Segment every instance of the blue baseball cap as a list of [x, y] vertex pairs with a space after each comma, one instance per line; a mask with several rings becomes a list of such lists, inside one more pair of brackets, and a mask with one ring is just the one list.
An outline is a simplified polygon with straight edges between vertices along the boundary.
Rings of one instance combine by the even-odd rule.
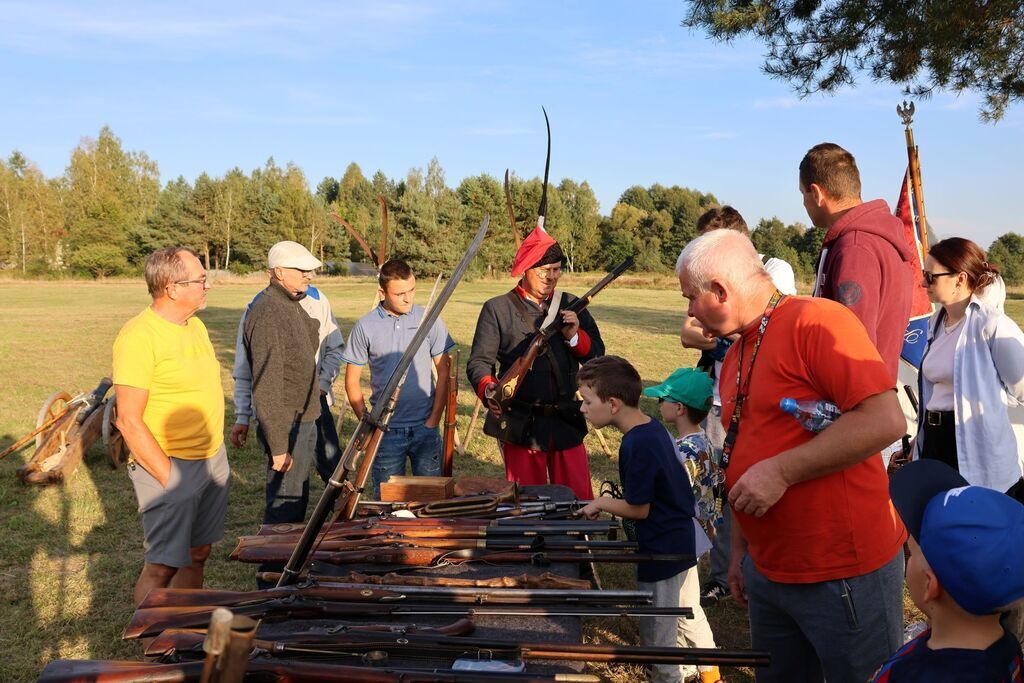
[[893, 475], [890, 481], [891, 498], [907, 529], [917, 541], [925, 558], [945, 589], [961, 608], [975, 615], [987, 615], [1024, 597], [1024, 505], [1001, 492], [977, 486], [971, 486], [956, 470], [937, 460], [918, 460], [903, 467]]

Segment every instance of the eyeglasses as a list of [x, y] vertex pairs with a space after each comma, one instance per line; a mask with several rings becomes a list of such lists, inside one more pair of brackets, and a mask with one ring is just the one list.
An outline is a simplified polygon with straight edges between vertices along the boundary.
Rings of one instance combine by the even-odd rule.
[[204, 287], [208, 281], [206, 275], [201, 278], [192, 280], [177, 281], [173, 284], [184, 286], [187, 286], [193, 284], [199, 284]]
[[312, 276], [314, 272], [313, 268], [308, 270], [294, 267], [283, 267], [286, 269], [294, 270], [305, 276]]
[[932, 285], [938, 278], [946, 276], [954, 276], [960, 273], [951, 271], [939, 273], [933, 273], [926, 271], [922, 271], [922, 275], [924, 280], [928, 285]]
[[545, 268], [541, 267], [532, 269], [537, 276], [543, 279], [554, 279], [560, 277], [562, 271], [560, 267], [552, 268]]

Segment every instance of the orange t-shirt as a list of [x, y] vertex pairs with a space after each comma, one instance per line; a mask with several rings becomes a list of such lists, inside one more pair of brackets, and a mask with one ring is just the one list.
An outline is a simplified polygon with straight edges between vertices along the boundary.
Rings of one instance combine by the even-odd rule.
[[[868, 397], [894, 389], [891, 377], [858, 318], [839, 303], [819, 298], [787, 297], [776, 308], [761, 342], [742, 412], [739, 432], [726, 473], [729, 488], [754, 464], [813, 439], [814, 435], [778, 406], [782, 398], [829, 400], [847, 411]], [[906, 539], [906, 532], [890, 501], [887, 476], [879, 453], [846, 469], [793, 485], [761, 519], [733, 510], [747, 540], [749, 553], [758, 571], [771, 580], [788, 583], [811, 583], [866, 574], [890, 561]], [[723, 422], [727, 429], [735, 407], [737, 366], [741, 351], [745, 384], [760, 317], [727, 352], [720, 377]]]

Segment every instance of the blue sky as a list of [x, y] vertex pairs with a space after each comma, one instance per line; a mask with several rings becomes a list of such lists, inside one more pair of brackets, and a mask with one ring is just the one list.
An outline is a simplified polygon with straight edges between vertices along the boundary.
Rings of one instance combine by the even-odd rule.
[[[826, 139], [843, 145], [858, 157], [866, 198], [882, 197], [894, 204], [906, 164], [903, 130], [895, 111], [900, 89], [864, 81], [835, 97], [796, 98], [788, 86], [760, 73], [762, 46], [747, 41], [721, 45], [679, 26], [687, 8], [684, 2], [576, 2], [513, 0], [406, 2], [51, 2], [0, 2], [0, 155], [19, 149], [49, 176], [60, 175], [79, 140], [109, 124], [128, 149], [144, 151], [159, 164], [162, 180], [208, 172], [217, 176], [236, 165], [248, 172], [270, 157], [301, 166], [313, 186], [325, 175], [339, 176], [350, 161], [397, 178], [437, 156], [452, 187], [464, 176], [487, 172], [499, 178], [507, 166], [523, 178], [542, 174], [545, 139], [540, 105], [547, 106], [553, 129], [552, 179], [589, 180], [606, 214], [628, 185], [677, 184], [708, 191], [739, 209], [750, 222], [775, 215], [787, 222], [806, 221], [797, 189], [796, 167], [807, 148]], [[918, 104], [914, 129], [921, 152], [928, 219], [940, 236], [963, 235], [987, 247], [999, 233], [1024, 231], [1020, 214], [1009, 201], [1018, 191], [1016, 158], [1024, 147], [1024, 112], [1018, 104], [995, 126], [978, 122], [978, 96], [941, 94]]]

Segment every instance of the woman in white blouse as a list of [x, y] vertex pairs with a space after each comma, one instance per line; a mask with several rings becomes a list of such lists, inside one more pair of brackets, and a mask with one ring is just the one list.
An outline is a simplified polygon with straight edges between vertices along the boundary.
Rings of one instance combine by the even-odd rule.
[[933, 245], [924, 264], [923, 281], [931, 301], [941, 305], [930, 318], [928, 343], [919, 376], [921, 403], [915, 449], [917, 457], [938, 459], [957, 469], [972, 484], [1003, 491], [1024, 502], [1023, 464], [1007, 412], [1010, 396], [1019, 401], [1024, 399], [1024, 332], [1004, 313], [984, 304], [980, 294], [998, 277], [998, 268], [988, 263], [983, 251], [971, 240], [950, 237]]

